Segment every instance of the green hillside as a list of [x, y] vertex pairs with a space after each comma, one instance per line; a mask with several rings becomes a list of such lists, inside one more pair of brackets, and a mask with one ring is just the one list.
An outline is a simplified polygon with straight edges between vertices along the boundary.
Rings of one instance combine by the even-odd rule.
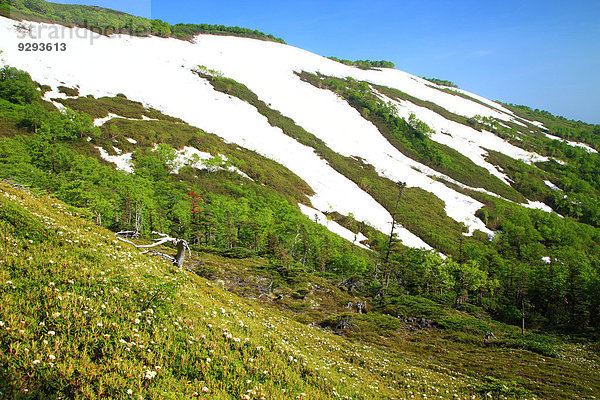
[[324, 399], [336, 397], [360, 399], [407, 396], [411, 382], [418, 393], [433, 393], [441, 389], [464, 395], [470, 391], [467, 378], [444, 371], [430, 371], [394, 357], [390, 361], [380, 349], [350, 342], [316, 328], [303, 325], [216, 288], [209, 282], [192, 273], [177, 269], [162, 261], [138, 254], [137, 250], [114, 239], [112, 233], [80, 217], [87, 213], [48, 197], [35, 198], [2, 182], [0, 189], [0, 296], [3, 306], [0, 311], [0, 392], [3, 398], [139, 398], [217, 399], [264, 398], [298, 398]]
[[[246, 102], [286, 135], [312, 149], [336, 171], [363, 189], [407, 228], [441, 253], [412, 249], [352, 216], [329, 212], [328, 218], [365, 237], [360, 248], [303, 215], [298, 204], [311, 205], [312, 188], [285, 166], [120, 95], [109, 97], [80, 96], [78, 88], [57, 87], [67, 98], [47, 100], [42, 96], [53, 88], [32, 80], [27, 73], [8, 66], [0, 70], [0, 302], [0, 398], [89, 398], [324, 399], [328, 398], [553, 399], [593, 398], [600, 390], [600, 155], [545, 135], [581, 141], [598, 150], [598, 126], [571, 121], [522, 106], [509, 105], [524, 125], [481, 117], [467, 118], [389, 87], [304, 72], [296, 73], [306, 84], [335, 93], [375, 126], [397, 150], [452, 179], [444, 184], [483, 203], [476, 215], [496, 234], [492, 239], [480, 231], [465, 237], [466, 227], [446, 215], [444, 202], [425, 190], [405, 187], [382, 176], [364, 160], [335, 153], [327, 144], [266, 103], [243, 84], [199, 65], [191, 74], [216, 90]], [[431, 129], [413, 115], [405, 121], [377, 92], [397, 101], [408, 101], [477, 130], [488, 130], [517, 146], [549, 157], [549, 161], [529, 164], [490, 150], [486, 160], [509, 176], [508, 185], [460, 153], [431, 139]], [[201, 25], [172, 26], [94, 7], [62, 6], [39, 1], [13, 2], [18, 12], [11, 17], [79, 25], [93, 24], [106, 35], [138, 26], [137, 34], [185, 37], [199, 32], [275, 39], [259, 32]], [[148, 244], [157, 231], [187, 241], [192, 249], [182, 270], [156, 257], [145, 256], [113, 236], [118, 231], [135, 231], [137, 244]], [[562, 215], [522, 207], [527, 200], [544, 202]], [[384, 62], [354, 62], [361, 68], [385, 67]], [[449, 87], [435, 89], [461, 97], [470, 97]], [[543, 121], [547, 131], [522, 119]], [[93, 120], [118, 115], [96, 127]], [[161, 251], [174, 255], [174, 248], [162, 247]]]
[[[223, 279], [210, 282], [192, 272], [177, 269], [166, 262], [139, 254], [136, 249], [116, 240], [111, 232], [92, 223], [88, 210], [74, 208], [52, 198], [35, 196], [0, 182], [0, 312], [0, 393], [9, 398], [38, 398], [44, 395], [53, 398], [131, 398], [138, 395], [147, 398], [257, 399], [262, 398], [343, 398], [364, 399], [387, 398], [590, 398], [600, 387], [597, 371], [598, 358], [588, 346], [563, 342], [556, 337], [531, 335], [521, 338], [516, 329], [442, 308], [430, 302], [408, 297], [395, 305], [409, 315], [423, 314], [438, 319], [433, 329], [376, 313], [358, 314], [349, 312], [327, 318], [320, 326], [309, 326], [296, 322], [271, 301], [262, 306], [216, 288]], [[260, 259], [233, 260], [198, 252], [190, 266], [192, 270], [221, 271], [233, 281], [232, 272], [242, 270], [247, 281], [265, 266]], [[311, 279], [308, 285], [332, 293], [337, 291], [329, 284]], [[494, 329], [498, 340], [486, 345], [481, 334], [487, 329]], [[326, 296], [309, 288], [306, 293], [315, 301]], [[332, 334], [330, 329], [344, 333], [346, 337]], [[340, 318], [351, 322], [343, 327]]]
[[[0, 87], [0, 122], [2, 127], [0, 147], [0, 177], [46, 190], [72, 205], [91, 209], [98, 223], [116, 231], [138, 229], [145, 238], [154, 230], [187, 239], [192, 245], [218, 252], [235, 250], [270, 257], [274, 263], [341, 281], [352, 278], [363, 295], [392, 300], [396, 292], [422, 295], [444, 304], [460, 307], [464, 301], [482, 307], [503, 322], [518, 323], [522, 299], [527, 303], [530, 327], [584, 331], [598, 327], [598, 277], [599, 229], [585, 220], [586, 215], [565, 219], [536, 210], [526, 209], [508, 201], [478, 192], [468, 193], [487, 205], [478, 213], [489, 227], [500, 232], [491, 243], [486, 235], [462, 236], [462, 227], [445, 215], [442, 201], [419, 189], [405, 189], [398, 204], [398, 220], [453, 258], [438, 263], [448, 277], [431, 287], [431, 275], [415, 275], [413, 270], [431, 270], [425, 261], [426, 252], [407, 257], [407, 249], [394, 241], [382, 266], [378, 254], [385, 255], [390, 244], [386, 236], [347, 215], [340, 220], [352, 231], [365, 233], [372, 252], [357, 248], [299, 213], [296, 203], [310, 204], [311, 188], [286, 168], [253, 152], [225, 143], [219, 138], [119, 96], [112, 98], [73, 97], [59, 101], [69, 107], [64, 113], [40, 98], [41, 92], [27, 74], [6, 67]], [[312, 147], [342, 174], [358, 184], [392, 212], [398, 195], [396, 184], [378, 175], [371, 166], [336, 154], [315, 137], [265, 105], [244, 86], [228, 79], [209, 79], [215, 87], [251, 103], [286, 134]], [[552, 196], [551, 190], [542, 182], [549, 177], [558, 184], [560, 177], [492, 152], [490, 156], [514, 181], [513, 188], [495, 181], [471, 165], [453, 161], [438, 168], [454, 168], [456, 178], [467, 177], [509, 196]], [[364, 101], [376, 111], [369, 114], [407, 154], [424, 145], [444, 159], [454, 157], [396, 117], [376, 116], [386, 108], [355, 94], [352, 101]], [[186, 146], [213, 155], [202, 170], [194, 167], [191, 159], [176, 167], [177, 150]], [[100, 157], [99, 148], [109, 155], [131, 153], [134, 173], [125, 173]], [[92, 126], [92, 118], [106, 117], [111, 112], [131, 119], [115, 118], [98, 127]], [[462, 276], [456, 265], [473, 265], [473, 277]], [[579, 184], [574, 194], [595, 194]], [[546, 264], [541, 257], [552, 257], [552, 264]], [[373, 273], [383, 269], [383, 279]], [[597, 162], [597, 154], [585, 159]], [[547, 269], [555, 270], [548, 280]], [[470, 174], [457, 168], [471, 168]], [[461, 283], [476, 278], [472, 284]], [[246, 178], [230, 169], [246, 174]]]

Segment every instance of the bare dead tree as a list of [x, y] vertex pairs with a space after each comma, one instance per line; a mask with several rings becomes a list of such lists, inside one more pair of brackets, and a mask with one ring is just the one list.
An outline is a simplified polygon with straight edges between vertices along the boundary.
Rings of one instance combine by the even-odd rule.
[[388, 289], [390, 278], [392, 271], [392, 267], [389, 259], [393, 244], [394, 234], [394, 230], [396, 226], [397, 220], [397, 215], [398, 209], [406, 183], [402, 182], [397, 182], [398, 193], [393, 213], [391, 215], [392, 219], [391, 228], [385, 255], [382, 264], [384, 269], [383, 286], [381, 293], [382, 295], [381, 297], [382, 301], [386, 290]]
[[[158, 239], [153, 239], [154, 243], [147, 245], [138, 245], [128, 239], [134, 239], [139, 237], [139, 231], [122, 231], [115, 234], [116, 238], [124, 242], [132, 245], [142, 252], [142, 254], [148, 254], [151, 256], [159, 256], [168, 260], [179, 268], [182, 268], [185, 259], [186, 249], [191, 257], [191, 251], [186, 240], [174, 238], [162, 233], [153, 231], [152, 234], [160, 236]], [[177, 248], [177, 253], [175, 257], [150, 249], [157, 246], [162, 245], [167, 243], [171, 243]]]
[[355, 302], [348, 302], [346, 306], [347, 309], [352, 309], [356, 308], [356, 309], [359, 314], [363, 314], [363, 311], [366, 311], [366, 307], [367, 303], [366, 300], [361, 302], [359, 301]]
[[272, 279], [268, 286], [259, 286], [258, 288], [261, 293], [258, 297], [259, 298], [260, 298], [264, 295], [273, 293], [272, 292], [272, 287], [274, 282]]
[[363, 314], [363, 310], [366, 310], [366, 300], [364, 301], [355, 303], [359, 314]]
[[398, 182], [397, 185], [398, 189], [398, 193], [396, 201], [394, 210], [392, 214], [392, 220], [391, 229], [388, 241], [388, 244], [384, 260], [385, 265], [389, 260], [390, 252], [391, 252], [394, 235], [394, 229], [397, 222], [396, 219], [398, 207], [403, 193], [403, 191], [406, 186], [406, 184], [402, 182]]
[[140, 204], [136, 201], [135, 220], [135, 231], [138, 232], [140, 231], [141, 227], [143, 224], [143, 204], [144, 203]]
[[294, 254], [296, 246], [297, 241], [299, 236], [300, 236], [300, 232], [299, 229], [297, 229], [296, 234], [290, 247], [290, 253], [292, 258], [294, 258]]

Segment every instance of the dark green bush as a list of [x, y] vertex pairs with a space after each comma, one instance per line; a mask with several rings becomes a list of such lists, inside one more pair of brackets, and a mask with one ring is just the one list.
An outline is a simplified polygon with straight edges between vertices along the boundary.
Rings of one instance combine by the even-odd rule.
[[76, 88], [71, 88], [64, 86], [59, 86], [58, 89], [59, 92], [64, 94], [70, 97], [74, 97], [79, 96], [79, 90]]
[[12, 103], [19, 104], [28, 104], [41, 97], [41, 91], [37, 90], [29, 74], [11, 67], [6, 66], [0, 70], [0, 98], [4, 99]]
[[477, 318], [466, 315], [463, 317], [448, 317], [442, 318], [438, 321], [438, 325], [443, 329], [451, 330], [460, 332], [464, 332], [483, 335], [490, 330], [490, 325], [486, 322]]
[[219, 251], [219, 255], [229, 258], [240, 259], [254, 257], [258, 254], [254, 251], [243, 247], [236, 247], [232, 248]]

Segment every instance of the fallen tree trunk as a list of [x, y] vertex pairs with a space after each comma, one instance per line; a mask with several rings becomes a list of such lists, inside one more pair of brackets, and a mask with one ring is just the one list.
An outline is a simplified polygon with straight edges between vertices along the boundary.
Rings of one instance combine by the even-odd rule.
[[[122, 231], [115, 233], [115, 237], [119, 240], [132, 245], [142, 252], [142, 254], [148, 254], [151, 256], [159, 256], [168, 260], [179, 268], [182, 268], [185, 260], [186, 250], [191, 255], [191, 251], [186, 240], [174, 238], [162, 233], [153, 231], [152, 234], [160, 236], [158, 239], [153, 239], [154, 243], [146, 245], [139, 245], [126, 238], [135, 238], [139, 237], [139, 232], [135, 231]], [[150, 249], [157, 246], [166, 244], [171, 243], [177, 248], [177, 253], [175, 257]]]

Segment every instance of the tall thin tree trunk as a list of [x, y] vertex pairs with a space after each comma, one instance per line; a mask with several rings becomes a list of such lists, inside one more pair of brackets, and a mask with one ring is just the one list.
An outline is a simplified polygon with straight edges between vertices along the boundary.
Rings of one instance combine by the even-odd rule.
[[524, 294], [521, 298], [522, 317], [522, 322], [521, 326], [522, 330], [522, 335], [524, 335], [525, 327], [525, 313], [524, 298]]
[[391, 250], [393, 238], [394, 230], [396, 222], [396, 217], [397, 211], [402, 194], [406, 184], [402, 182], [398, 182], [397, 187], [398, 185], [398, 194], [394, 210], [392, 214], [392, 224], [388, 242], [388, 244], [384, 261], [384, 265], [388, 264], [389, 257]]
[[384, 260], [382, 264], [384, 269], [384, 287], [381, 293], [383, 298], [387, 289], [389, 285], [389, 281], [391, 273], [391, 266], [389, 262], [389, 258], [391, 251], [393, 241], [397, 210], [402, 196], [403, 190], [405, 188], [406, 184], [402, 182], [397, 183], [398, 190], [398, 194], [394, 210], [392, 214], [392, 224], [389, 237], [388, 244]]

